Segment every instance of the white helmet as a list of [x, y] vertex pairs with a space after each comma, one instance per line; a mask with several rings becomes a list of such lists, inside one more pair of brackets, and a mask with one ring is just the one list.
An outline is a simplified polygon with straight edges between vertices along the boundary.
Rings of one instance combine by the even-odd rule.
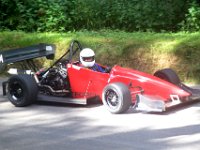
[[94, 59], [95, 54], [93, 50], [89, 48], [84, 48], [80, 53], [80, 60], [83, 66], [86, 67], [93, 67], [93, 66], [95, 63], [95, 57]]

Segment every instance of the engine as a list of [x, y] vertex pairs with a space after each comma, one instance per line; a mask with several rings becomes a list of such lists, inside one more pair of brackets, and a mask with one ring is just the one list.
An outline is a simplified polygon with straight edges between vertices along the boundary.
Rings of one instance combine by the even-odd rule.
[[40, 86], [41, 90], [43, 93], [47, 93], [53, 95], [59, 95], [57, 94], [63, 95], [64, 92], [69, 89], [69, 85], [67, 76], [67, 72], [66, 68], [65, 68], [61, 65], [57, 66], [59, 67], [48, 69], [50, 70], [44, 73], [40, 73]]
[[47, 76], [45, 80], [45, 82], [43, 82], [43, 84], [48, 85], [53, 89], [56, 90], [62, 90], [65, 86], [65, 78], [63, 78], [63, 77], [59, 70], [54, 68], [50, 70], [48, 75]]

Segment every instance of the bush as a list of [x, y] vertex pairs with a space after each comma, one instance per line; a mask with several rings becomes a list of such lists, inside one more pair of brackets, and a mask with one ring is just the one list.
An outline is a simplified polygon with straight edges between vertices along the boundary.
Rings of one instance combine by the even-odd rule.
[[199, 31], [200, 29], [200, 5], [194, 2], [193, 2], [188, 10], [188, 12], [185, 17], [185, 20], [181, 23], [182, 27], [182, 30], [189, 31]]
[[170, 1], [162, 0], [142, 0], [144, 1], [136, 0], [132, 1], [116, 0], [76, 0], [75, 6], [76, 10], [74, 15], [75, 19], [74, 22], [80, 22], [76, 28], [77, 29], [97, 29], [101, 28], [122, 29], [128, 31], [144, 31], [151, 30], [155, 31], [168, 30], [172, 30], [174, 31], [178, 29], [177, 24], [181, 22], [184, 18], [187, 11], [188, 5], [188, 1], [176, 0], [168, 0]]
[[[21, 30], [30, 32], [37, 31], [61, 31], [84, 30], [82, 29], [91, 30], [97, 30], [106, 28], [118, 30], [135, 31], [176, 31], [180, 29], [179, 23], [185, 20], [185, 14], [186, 14], [191, 2], [196, 1], [196, 0], [134, 0], [90, 0], [19, 0], [0, 0], [0, 24], [1, 30], [7, 29], [12, 30]], [[198, 17], [199, 11], [197, 11], [199, 8], [195, 6], [194, 8], [190, 8], [189, 13], [186, 17], [186, 27], [185, 29], [192, 27], [196, 28], [197, 24], [193, 20]], [[187, 24], [191, 22], [192, 18], [192, 22], [189, 26]]]
[[1, 0], [0, 3], [0, 16], [1, 14], [0, 23], [1, 29], [20, 30], [31, 32], [34, 31], [63, 31], [69, 28], [67, 28], [67, 27], [71, 22], [70, 18], [68, 18], [68, 14], [64, 11], [69, 8], [72, 2], [65, 0], [66, 1], [60, 0], [28, 0], [30, 1], [22, 0]]

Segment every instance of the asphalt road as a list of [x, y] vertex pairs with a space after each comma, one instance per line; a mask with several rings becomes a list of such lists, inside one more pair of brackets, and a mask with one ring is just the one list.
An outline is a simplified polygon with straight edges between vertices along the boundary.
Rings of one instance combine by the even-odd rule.
[[195, 102], [174, 108], [165, 113], [147, 113], [137, 112], [130, 110], [127, 114], [115, 115], [111, 114], [100, 104], [86, 106], [51, 104], [53, 103], [37, 103], [28, 107], [20, 108], [14, 107], [1, 93], [0, 98], [0, 150], [192, 150], [200, 150], [200, 101]]

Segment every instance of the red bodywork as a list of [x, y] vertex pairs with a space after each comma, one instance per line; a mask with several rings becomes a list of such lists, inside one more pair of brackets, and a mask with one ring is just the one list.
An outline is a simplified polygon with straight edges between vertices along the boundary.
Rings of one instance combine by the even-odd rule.
[[171, 96], [175, 95], [179, 97], [181, 101], [182, 100], [186, 100], [191, 94], [187, 92], [175, 85], [161, 79], [152, 75], [146, 73], [131, 69], [123, 68], [119, 66], [114, 66], [111, 71], [110, 73], [104, 73], [98, 72], [72, 64], [68, 64], [67, 66], [68, 70], [68, 74], [71, 90], [73, 94], [73, 98], [89, 98], [95, 96], [99, 96], [101, 99], [103, 89], [107, 84], [117, 82], [121, 82], [128, 86], [129, 86], [130, 91], [132, 96], [132, 101], [134, 104], [136, 100], [135, 96], [139, 93], [143, 93], [141, 94], [152, 98], [152, 100], [160, 100], [164, 102], [166, 107], [172, 105], [172, 100]]

